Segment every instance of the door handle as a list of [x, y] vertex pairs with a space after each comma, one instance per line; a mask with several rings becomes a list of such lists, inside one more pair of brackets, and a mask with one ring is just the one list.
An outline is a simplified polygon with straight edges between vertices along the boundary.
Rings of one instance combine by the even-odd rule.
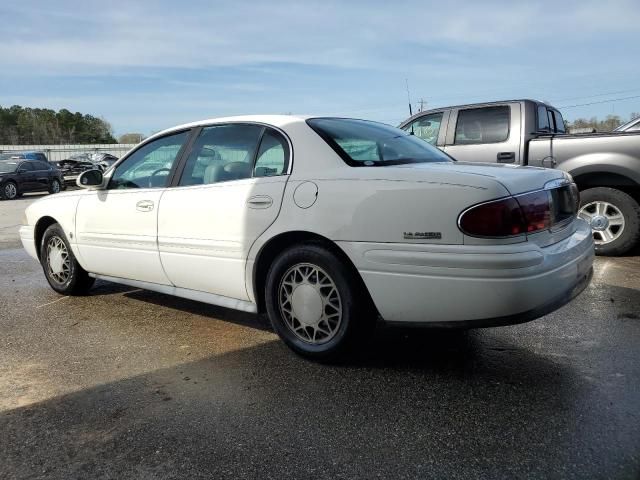
[[270, 196], [264, 195], [257, 195], [249, 198], [247, 201], [249, 208], [260, 209], [264, 209], [269, 208], [273, 204], [273, 200]]
[[137, 210], [143, 212], [149, 212], [153, 210], [154, 206], [154, 202], [149, 200], [142, 200], [138, 202], [137, 201], [136, 208]]
[[499, 152], [497, 155], [497, 162], [500, 163], [514, 163], [515, 161], [515, 152]]

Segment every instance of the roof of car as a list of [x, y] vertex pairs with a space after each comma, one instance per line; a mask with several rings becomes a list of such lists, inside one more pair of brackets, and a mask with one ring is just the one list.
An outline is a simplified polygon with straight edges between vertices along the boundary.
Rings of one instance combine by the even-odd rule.
[[241, 122], [262, 123], [278, 127], [282, 127], [288, 124], [304, 121], [313, 116], [287, 115], [242, 115], [240, 116], [232, 116], [206, 119], [188, 123], [169, 128], [155, 134], [149, 138], [154, 138], [171, 132], [211, 124], [233, 122]]

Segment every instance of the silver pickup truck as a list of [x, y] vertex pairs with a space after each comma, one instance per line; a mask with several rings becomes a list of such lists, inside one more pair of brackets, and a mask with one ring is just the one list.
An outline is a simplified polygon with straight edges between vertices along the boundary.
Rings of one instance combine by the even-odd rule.
[[417, 113], [399, 126], [441, 149], [460, 162], [493, 162], [561, 169], [572, 175], [581, 192], [581, 207], [579, 215], [591, 224], [597, 253], [601, 255], [621, 255], [632, 249], [640, 240], [640, 132], [567, 134], [562, 116], [556, 108], [542, 102], [526, 99], [446, 107]]

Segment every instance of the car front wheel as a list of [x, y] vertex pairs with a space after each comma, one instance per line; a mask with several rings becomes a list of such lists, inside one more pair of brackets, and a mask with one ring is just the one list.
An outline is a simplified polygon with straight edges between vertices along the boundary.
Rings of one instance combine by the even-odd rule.
[[596, 255], [621, 255], [626, 253], [634, 247], [640, 239], [640, 207], [637, 201], [625, 192], [616, 189], [603, 187], [598, 187], [585, 190], [581, 192], [581, 205], [578, 216], [588, 222], [592, 229], [595, 245]]
[[4, 199], [11, 200], [18, 198], [19, 194], [18, 188], [16, 183], [12, 181], [8, 181], [2, 188], [2, 196]]
[[79, 265], [71, 249], [64, 233], [60, 225], [56, 223], [48, 227], [44, 233], [40, 248], [40, 257], [45, 276], [51, 287], [57, 292], [64, 295], [81, 295], [86, 294], [93, 284], [95, 279], [89, 276], [87, 272]]
[[303, 356], [320, 360], [332, 360], [345, 353], [350, 345], [363, 338], [375, 323], [374, 310], [361, 282], [337, 256], [322, 245], [306, 244], [293, 247], [281, 253], [274, 261], [267, 275], [265, 298], [268, 315], [275, 331], [289, 347]]

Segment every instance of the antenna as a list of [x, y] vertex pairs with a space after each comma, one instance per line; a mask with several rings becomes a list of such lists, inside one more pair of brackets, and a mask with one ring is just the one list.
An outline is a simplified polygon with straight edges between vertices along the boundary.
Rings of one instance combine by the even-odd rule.
[[405, 79], [407, 93], [408, 101], [410, 116], [412, 116], [412, 109], [410, 95], [408, 81], [408, 79]]

